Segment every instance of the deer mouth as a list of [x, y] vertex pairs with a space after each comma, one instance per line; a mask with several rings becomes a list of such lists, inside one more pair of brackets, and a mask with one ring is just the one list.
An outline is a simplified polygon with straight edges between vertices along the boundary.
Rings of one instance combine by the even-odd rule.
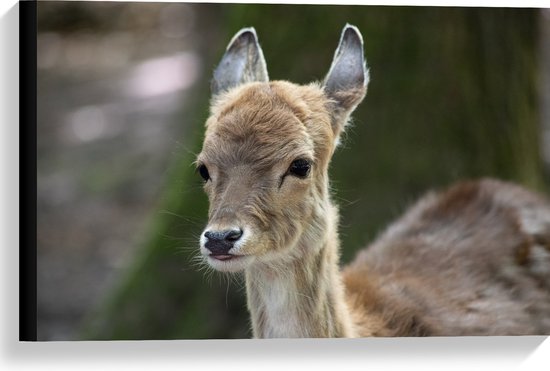
[[227, 261], [233, 259], [237, 259], [238, 257], [238, 256], [231, 254], [210, 254], [209, 257], [218, 260], [223, 261]]
[[253, 257], [249, 255], [231, 254], [210, 254], [206, 256], [208, 261], [209, 265], [216, 270], [223, 272], [238, 272], [243, 270], [247, 268], [252, 261]]

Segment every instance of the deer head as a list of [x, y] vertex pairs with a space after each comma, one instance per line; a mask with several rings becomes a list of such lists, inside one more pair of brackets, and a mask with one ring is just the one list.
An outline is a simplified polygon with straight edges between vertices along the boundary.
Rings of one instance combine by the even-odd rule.
[[269, 81], [266, 65], [254, 28], [244, 28], [234, 36], [214, 73], [212, 84], [211, 114], [206, 123], [206, 132], [202, 150], [196, 159], [197, 170], [204, 180], [204, 187], [210, 202], [208, 224], [200, 238], [201, 253], [212, 267], [221, 271], [239, 271], [255, 264], [277, 265], [291, 259], [298, 259], [310, 249], [315, 249], [316, 243], [332, 236], [327, 236], [336, 220], [328, 192], [328, 164], [350, 114], [365, 96], [368, 79], [363, 53], [363, 40], [357, 28], [348, 24], [343, 31], [329, 71], [323, 82], [302, 86], [283, 81]]

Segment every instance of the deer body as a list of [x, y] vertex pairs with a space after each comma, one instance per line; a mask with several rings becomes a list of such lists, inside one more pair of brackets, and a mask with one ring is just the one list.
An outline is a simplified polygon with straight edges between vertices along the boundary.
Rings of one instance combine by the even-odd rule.
[[[391, 226], [370, 246], [359, 254], [354, 262], [343, 271], [349, 293], [360, 311], [379, 315], [384, 325], [374, 330], [374, 335], [391, 336], [434, 335], [446, 336], [467, 335], [511, 335], [548, 334], [550, 329], [550, 208], [547, 201], [515, 185], [489, 179], [460, 183], [443, 192], [430, 194], [422, 199], [399, 220]], [[368, 279], [372, 288], [370, 292], [360, 287]]]
[[361, 35], [354, 26], [345, 26], [329, 72], [323, 83], [301, 86], [283, 81], [269, 81], [265, 62], [254, 29], [243, 29], [234, 37], [214, 74], [211, 115], [207, 122], [203, 148], [196, 161], [210, 201], [209, 222], [201, 237], [201, 252], [210, 266], [221, 271], [244, 273], [254, 337], [347, 337], [370, 336], [469, 335], [548, 334], [550, 329], [550, 207], [546, 200], [514, 185], [491, 180], [462, 183], [440, 194], [432, 193], [422, 199], [358, 256], [353, 263], [341, 270], [339, 265], [338, 212], [329, 195], [328, 165], [351, 113], [364, 97], [368, 80]]

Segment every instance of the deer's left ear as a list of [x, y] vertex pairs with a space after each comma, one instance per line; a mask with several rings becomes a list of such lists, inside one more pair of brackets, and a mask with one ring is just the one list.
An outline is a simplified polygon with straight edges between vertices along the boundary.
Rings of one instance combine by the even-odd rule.
[[350, 115], [356, 107], [363, 99], [366, 93], [369, 76], [364, 57], [363, 44], [362, 36], [357, 27], [348, 24], [344, 28], [330, 69], [323, 83], [323, 87], [328, 97], [332, 100], [333, 104], [331, 108], [332, 112], [332, 124], [336, 135], [338, 135], [346, 123]]
[[244, 83], [258, 81], [265, 82], [269, 81], [266, 64], [263, 54], [259, 44], [255, 29], [252, 27], [241, 29], [231, 40], [221, 61], [215, 70], [211, 86], [212, 95], [216, 95]]

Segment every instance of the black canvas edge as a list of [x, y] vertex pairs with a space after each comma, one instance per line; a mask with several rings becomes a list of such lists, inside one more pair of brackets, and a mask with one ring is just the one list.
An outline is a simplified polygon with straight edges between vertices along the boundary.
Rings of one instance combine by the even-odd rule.
[[19, 341], [37, 341], [37, 241], [36, 237], [37, 219], [36, 209], [37, 205], [37, 94], [36, 82], [37, 76], [37, 1], [19, 1], [19, 83], [20, 147], [19, 152], [20, 160], [19, 179], [20, 183], [19, 250]]

